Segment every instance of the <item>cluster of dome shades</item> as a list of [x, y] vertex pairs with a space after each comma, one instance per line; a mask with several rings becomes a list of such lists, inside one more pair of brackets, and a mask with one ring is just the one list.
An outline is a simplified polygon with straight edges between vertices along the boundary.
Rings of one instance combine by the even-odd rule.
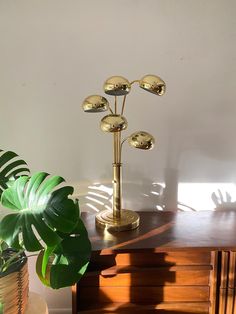
[[[114, 96], [125, 96], [123, 106], [125, 101], [126, 96], [131, 90], [131, 85], [135, 82], [137, 82], [141, 88], [156, 95], [161, 96], [165, 93], [166, 87], [165, 82], [159, 77], [155, 75], [145, 75], [141, 80], [137, 80], [130, 82], [125, 78], [121, 76], [113, 76], [106, 80], [104, 84], [104, 92], [109, 95]], [[103, 117], [100, 124], [102, 131], [107, 132], [119, 132], [126, 129], [128, 125], [126, 118], [123, 115], [123, 107], [121, 115], [113, 112], [108, 101], [105, 97], [98, 95], [91, 95], [85, 99], [82, 105], [84, 111], [91, 113], [103, 112], [108, 110], [112, 113]], [[155, 141], [152, 135], [144, 131], [139, 131], [132, 134], [127, 138], [130, 145], [136, 148], [148, 150], [152, 148]]]

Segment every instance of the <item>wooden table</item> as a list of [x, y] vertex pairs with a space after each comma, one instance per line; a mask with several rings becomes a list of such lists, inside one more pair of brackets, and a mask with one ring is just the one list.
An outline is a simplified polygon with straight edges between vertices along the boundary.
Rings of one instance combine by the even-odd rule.
[[236, 211], [202, 212], [150, 212], [139, 212], [141, 219], [140, 227], [135, 230], [112, 234], [95, 228], [94, 215], [90, 214], [84, 214], [83, 219], [88, 229], [93, 248], [90, 269], [77, 286], [73, 286], [73, 313], [156, 313], [187, 313], [236, 314], [235, 287], [236, 251]]

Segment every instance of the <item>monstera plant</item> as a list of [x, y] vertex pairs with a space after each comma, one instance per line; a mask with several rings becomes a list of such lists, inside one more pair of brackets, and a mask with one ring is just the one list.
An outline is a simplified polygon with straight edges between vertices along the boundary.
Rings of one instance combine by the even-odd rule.
[[[70, 197], [73, 193], [73, 187], [63, 184], [64, 180], [61, 176], [51, 176], [44, 172], [38, 172], [31, 175], [29, 170], [25, 161], [21, 160], [14, 152], [9, 151], [5, 152], [1, 151], [0, 160], [0, 192], [2, 209], [0, 209], [4, 214], [0, 221], [0, 274], [6, 272], [16, 263], [18, 258], [24, 252], [28, 255], [32, 255], [31, 251], [37, 253], [36, 271], [43, 284], [56, 289], [72, 285], [77, 282], [85, 272], [89, 262], [91, 247], [87, 232], [80, 215], [79, 204]], [[4, 254], [10, 248], [12, 252], [11, 256]]]

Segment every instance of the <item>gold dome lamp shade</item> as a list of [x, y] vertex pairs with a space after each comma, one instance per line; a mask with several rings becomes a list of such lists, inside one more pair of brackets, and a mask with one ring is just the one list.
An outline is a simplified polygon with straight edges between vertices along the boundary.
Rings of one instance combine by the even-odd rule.
[[103, 112], [108, 110], [109, 106], [108, 100], [104, 97], [99, 95], [90, 95], [92, 96], [88, 96], [84, 101], [83, 100], [82, 107], [85, 112], [92, 113]]
[[164, 81], [159, 77], [155, 75], [145, 75], [139, 82], [139, 86], [143, 89], [147, 91], [157, 95], [160, 96], [164, 95], [166, 90], [166, 85]]
[[121, 115], [117, 114], [109, 114], [102, 118], [100, 125], [102, 131], [107, 132], [119, 132], [126, 129], [128, 125], [128, 123], [125, 117]]
[[135, 148], [141, 149], [144, 150], [150, 150], [154, 147], [155, 141], [154, 137], [150, 134], [144, 131], [139, 131], [134, 133], [129, 136], [128, 141], [129, 145]]
[[104, 86], [104, 90], [106, 94], [114, 96], [122, 96], [126, 95], [130, 92], [131, 86], [130, 82], [125, 78], [121, 76], [112, 76], [105, 81]]

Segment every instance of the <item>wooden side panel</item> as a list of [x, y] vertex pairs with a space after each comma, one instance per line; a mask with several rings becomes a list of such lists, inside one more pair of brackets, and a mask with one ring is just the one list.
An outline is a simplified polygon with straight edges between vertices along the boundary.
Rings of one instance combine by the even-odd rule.
[[220, 289], [219, 298], [219, 314], [227, 314], [226, 310], [227, 298], [227, 289]]
[[233, 314], [236, 314], [236, 293], [234, 293], [234, 299], [233, 310]]
[[224, 251], [222, 252], [221, 261], [221, 270], [220, 281], [219, 300], [219, 314], [227, 314], [226, 312], [227, 298], [227, 294], [228, 278], [229, 260], [229, 253], [228, 251]]
[[162, 287], [97, 287], [81, 287], [80, 292], [81, 297], [84, 302], [92, 302], [96, 303], [111, 302], [146, 303], [154, 304], [157, 302], [169, 302], [184, 301], [182, 302], [191, 301], [209, 301], [209, 287], [205, 286], [190, 286], [186, 287], [182, 286], [164, 286]]
[[226, 312], [228, 314], [233, 314], [233, 310], [234, 296], [234, 289], [228, 288], [227, 291], [227, 297]]
[[217, 312], [217, 306], [215, 312], [214, 311], [210, 314], [236, 314], [235, 304], [235, 296], [236, 274], [236, 252], [230, 251], [223, 251], [218, 253], [219, 258], [218, 259], [218, 279], [219, 283], [216, 295], [211, 298], [212, 300], [217, 302], [219, 299], [219, 309]]
[[228, 277], [229, 261], [229, 252], [227, 251], [223, 251], [222, 254], [221, 271], [220, 288], [223, 289], [227, 288], [228, 286]]
[[236, 274], [235, 270], [236, 268], [236, 252], [231, 251], [230, 253], [229, 262], [228, 282], [227, 297], [226, 313], [229, 314], [233, 314], [234, 312], [234, 298], [235, 292]]
[[228, 286], [233, 289], [234, 287], [235, 289], [236, 283], [236, 252], [231, 251], [230, 254], [229, 272], [229, 279]]
[[213, 268], [210, 277], [210, 300], [211, 304], [210, 305], [209, 314], [217, 314], [218, 312], [218, 277], [219, 259], [219, 252], [215, 251], [214, 250], [211, 254], [211, 264]]

